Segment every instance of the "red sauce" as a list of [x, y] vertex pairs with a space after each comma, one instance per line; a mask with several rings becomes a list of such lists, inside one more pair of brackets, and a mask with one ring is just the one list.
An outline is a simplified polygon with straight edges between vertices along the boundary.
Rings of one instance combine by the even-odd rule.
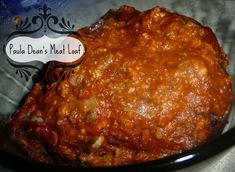
[[140, 162], [158, 159], [190, 149], [217, 135], [222, 130], [225, 123], [232, 98], [231, 80], [225, 69], [228, 63], [227, 58], [220, 46], [214, 34], [210, 28], [204, 27], [192, 19], [170, 12], [165, 9], [157, 7], [144, 12], [140, 12], [131, 7], [124, 6], [117, 10], [111, 10], [95, 24], [77, 31], [82, 37], [87, 49], [82, 62], [74, 69], [74, 73], [64, 80], [60, 80], [45, 87], [44, 83], [36, 84], [23, 106], [13, 115], [10, 125], [10, 136], [20, 145], [35, 159], [46, 162], [66, 162], [83, 164], [88, 164], [92, 166], [102, 166], [119, 165]]

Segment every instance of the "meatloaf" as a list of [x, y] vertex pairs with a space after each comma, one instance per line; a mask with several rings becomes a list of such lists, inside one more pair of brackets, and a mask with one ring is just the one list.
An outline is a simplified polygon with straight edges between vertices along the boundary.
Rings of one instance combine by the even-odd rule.
[[27, 97], [25, 102], [11, 117], [9, 124], [9, 136], [32, 158], [44, 162], [88, 166], [113, 166], [136, 163], [158, 159], [185, 151], [204, 143], [220, 134], [226, 122], [232, 98], [231, 78], [226, 71], [228, 60], [224, 52], [221, 48], [214, 33], [209, 27], [205, 27], [193, 19], [171, 12], [166, 9], [158, 7], [142, 12], [128, 6], [123, 6], [116, 10], [110, 10], [97, 22], [89, 27], [82, 28], [78, 31], [86, 48], [82, 61], [77, 65], [67, 77], [59, 78], [53, 82], [45, 82], [45, 78], [41, 83], [36, 84]]

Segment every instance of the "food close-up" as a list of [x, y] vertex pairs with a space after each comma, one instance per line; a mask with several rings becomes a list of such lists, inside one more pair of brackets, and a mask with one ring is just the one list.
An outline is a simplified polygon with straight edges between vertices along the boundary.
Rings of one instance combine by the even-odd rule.
[[48, 67], [41, 82], [36, 83], [19, 109], [8, 118], [7, 123], [10, 138], [32, 159], [46, 163], [68, 164], [75, 166], [90, 166], [94, 167], [101, 166], [117, 166], [140, 163], [165, 158], [192, 149], [209, 141], [220, 135], [223, 130], [227, 120], [233, 98], [231, 78], [226, 69], [229, 63], [226, 55], [212, 30], [193, 19], [157, 6], [143, 12], [129, 6], [122, 6], [117, 9], [111, 9], [93, 25], [79, 29], [77, 32], [86, 48], [85, 52], [80, 62], [73, 67], [70, 75], [49, 82], [48, 73], [57, 63], [51, 62]]

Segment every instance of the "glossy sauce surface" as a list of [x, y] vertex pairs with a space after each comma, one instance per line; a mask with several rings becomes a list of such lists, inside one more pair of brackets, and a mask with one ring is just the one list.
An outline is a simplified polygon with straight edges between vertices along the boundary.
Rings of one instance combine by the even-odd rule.
[[69, 78], [47, 85], [37, 84], [29, 95], [25, 103], [12, 117], [10, 124], [10, 132], [12, 139], [19, 143], [29, 154], [32, 158], [46, 162], [54, 162], [98, 166], [119, 165], [147, 161], [161, 158], [190, 149], [217, 135], [223, 128], [232, 98], [231, 81], [225, 69], [228, 63], [226, 55], [220, 47], [214, 34], [210, 28], [202, 26], [192, 19], [170, 12], [165, 9], [157, 7], [144, 12], [140, 12], [131, 7], [124, 6], [117, 10], [111, 10], [94, 25], [78, 30], [87, 49], [82, 62], [74, 69], [74, 73]]

